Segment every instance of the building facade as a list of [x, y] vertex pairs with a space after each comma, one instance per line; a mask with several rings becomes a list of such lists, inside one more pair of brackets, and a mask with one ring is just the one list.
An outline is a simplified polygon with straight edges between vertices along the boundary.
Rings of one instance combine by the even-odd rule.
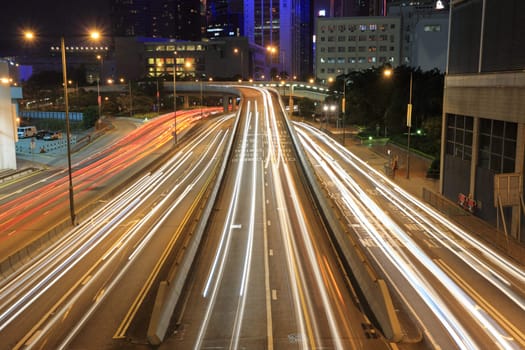
[[206, 2], [206, 36], [211, 39], [214, 38], [230, 36], [229, 37], [241, 35], [244, 31], [243, 6], [243, 1], [239, 0], [230, 1], [226, 0], [211, 0]]
[[285, 72], [290, 76], [304, 77], [311, 75], [312, 59], [312, 45], [313, 29], [312, 25], [313, 11], [313, 2], [309, 0], [246, 0], [244, 4], [244, 34], [251, 44], [274, 49], [268, 50], [268, 64], [280, 72]]
[[8, 62], [0, 61], [0, 170], [7, 169], [17, 169], [16, 159], [15, 142], [17, 139], [17, 104], [15, 99], [22, 99], [21, 88], [17, 87], [11, 87], [9, 81], [10, 74]]
[[400, 65], [400, 46], [401, 22], [399, 17], [344, 17], [340, 18], [317, 18], [316, 43], [316, 73], [317, 79], [326, 81], [339, 75], [358, 70], [362, 70], [373, 67], [381, 66], [388, 63], [394, 67]]
[[111, 7], [111, 14], [112, 30], [113, 36], [136, 36], [155, 37], [172, 38], [180, 40], [201, 40], [203, 32], [203, 16], [202, 5], [199, 0], [112, 0]]
[[401, 28], [402, 36], [400, 50], [401, 48], [401, 64], [427, 71], [434, 69], [445, 72], [447, 59], [448, 39], [449, 12], [447, 7], [436, 7], [436, 2], [433, 0], [426, 3], [422, 2], [414, 4], [397, 3], [388, 7], [388, 12], [389, 16], [399, 16], [401, 19]]
[[[521, 0], [467, 0], [450, 3], [450, 34], [447, 73], [445, 80], [443, 115], [443, 127], [441, 143], [441, 191], [447, 197], [455, 201], [460, 193], [467, 194], [476, 201], [475, 215], [496, 225], [501, 212], [510, 231], [516, 238], [520, 230], [521, 211], [519, 203], [504, 205], [498, 210], [498, 200], [505, 194], [496, 191], [498, 179], [505, 174], [522, 174], [524, 166], [525, 122], [525, 30], [525, 3]], [[513, 189], [514, 194], [521, 196], [523, 191], [523, 182]]]
[[129, 80], [137, 80], [145, 77], [156, 78], [167, 78], [172, 77], [175, 68], [178, 79], [184, 80], [207, 79], [211, 78], [215, 80], [230, 79], [234, 77], [248, 79], [252, 77], [255, 71], [265, 71], [265, 49], [261, 47], [250, 45], [245, 37], [227, 37], [215, 40], [197, 41], [177, 41], [173, 39], [134, 37], [115, 38], [115, 64], [116, 74], [115, 78], [124, 77]]

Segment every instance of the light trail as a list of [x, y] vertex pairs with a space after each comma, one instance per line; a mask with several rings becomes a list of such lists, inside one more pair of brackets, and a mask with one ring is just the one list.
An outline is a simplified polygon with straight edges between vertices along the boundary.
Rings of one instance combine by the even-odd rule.
[[[108, 148], [78, 162], [73, 165], [74, 190], [79, 202], [87, 194], [92, 186], [115, 176], [128, 167], [138, 162], [157, 150], [172, 139], [169, 131], [172, 124], [172, 115], [168, 114], [152, 120], [133, 131]], [[23, 195], [0, 206], [0, 232], [8, 232], [16, 227], [16, 233], [30, 227], [35, 227], [35, 221], [43, 210], [55, 211], [59, 208], [65, 209], [67, 202], [67, 190], [68, 182], [65, 169], [56, 174], [63, 176], [55, 181]], [[197, 112], [191, 111], [179, 113], [180, 123], [177, 128], [178, 132], [190, 125], [192, 115]], [[0, 242], [13, 236], [0, 235]], [[215, 107], [208, 110], [215, 111]], [[53, 178], [49, 176], [45, 181]]]
[[[499, 348], [506, 349], [516, 348], [516, 344], [510, 341], [511, 337], [487, 314], [477, 306], [475, 302], [430, 259], [426, 255], [409, 236], [368, 196], [360, 188], [333, 158], [326, 153], [314, 147], [315, 143], [303, 130], [299, 131], [302, 142], [309, 154], [315, 158], [337, 187], [347, 207], [360, 222], [384, 253], [405, 277], [411, 282], [415, 289], [440, 320], [456, 341], [458, 345], [468, 348], [475, 346], [473, 340], [465, 341], [467, 339], [471, 339], [463, 329], [459, 321], [447, 310], [445, 304], [431, 288], [429, 283], [424, 281], [421, 276], [416, 278], [417, 274], [410, 267], [411, 265], [409, 259], [403, 256], [402, 252], [396, 253], [393, 246], [375, 228], [382, 225], [387, 228], [389, 232], [394, 234], [404, 245], [451, 293], [494, 342]], [[382, 190], [385, 186], [371, 179], [366, 170], [359, 171], [373, 181], [380, 193], [388, 199], [394, 200], [385, 194], [388, 189]], [[368, 222], [368, 217], [377, 217], [377, 223]], [[333, 143], [324, 141], [334, 149]], [[400, 208], [402, 201], [396, 201]], [[357, 205], [358, 201], [364, 205]], [[411, 275], [405, 271], [412, 271]]]
[[239, 198], [244, 169], [246, 155], [248, 144], [249, 127], [251, 122], [250, 101], [247, 101], [246, 113], [247, 113], [242, 133], [241, 150], [238, 159], [234, 186], [227, 212], [226, 218], [221, 235], [220, 241], [215, 254], [210, 271], [206, 280], [205, 287], [202, 293], [203, 298], [209, 298], [206, 308], [204, 318], [199, 328], [198, 334], [195, 342], [194, 349], [200, 349], [202, 345], [211, 317], [217, 298], [225, 267], [230, 250], [230, 246], [233, 233], [232, 231], [236, 229], [235, 221], [237, 212], [237, 208], [241, 202]]
[[[326, 315], [333, 342], [333, 346], [338, 349], [343, 349], [342, 338], [332, 305], [329, 299], [320, 268], [318, 256], [310, 235], [310, 230], [303, 214], [303, 209], [297, 192], [296, 185], [282, 150], [282, 142], [277, 122], [277, 114], [273, 106], [271, 93], [264, 89], [265, 103], [265, 108], [269, 110], [269, 121], [267, 118], [267, 133], [271, 134], [277, 148], [277, 152], [272, 153], [271, 166], [275, 193], [279, 208], [278, 213], [287, 255], [288, 269], [297, 310], [296, 315], [301, 334], [308, 334], [309, 342], [301, 338], [301, 348], [322, 346], [319, 328], [316, 321], [319, 317], [312, 317], [317, 314], [313, 311], [311, 295], [308, 291], [312, 288], [306, 284], [304, 267], [299, 262], [299, 250], [295, 236], [300, 237], [306, 249], [309, 266], [313, 273], [323, 306], [323, 310]], [[292, 215], [298, 223], [299, 230], [292, 230], [292, 225], [290, 221]], [[284, 193], [291, 197], [292, 208], [288, 208]], [[280, 104], [280, 113], [285, 113], [282, 104]], [[281, 170], [285, 180], [281, 179]]]
[[[41, 296], [53, 286], [68, 272], [94, 250], [96, 246], [106, 238], [148, 199], [155, 195], [156, 191], [179, 169], [183, 167], [190, 169], [190, 174], [198, 168], [188, 166], [192, 149], [196, 147], [218, 127], [227, 118], [222, 118], [207, 132], [198, 137], [174, 157], [167, 162], [155, 173], [144, 176], [122, 193], [109, 202], [89, 219], [73, 229], [64, 239], [39, 256], [37, 263], [29, 266], [6, 280], [1, 289], [2, 297], [0, 320], [1, 330], [6, 327]], [[107, 251], [97, 264], [108, 258], [111, 253]], [[116, 246], [122, 247], [125, 237], [116, 242]], [[212, 145], [217, 145], [217, 135], [213, 141]], [[187, 175], [183, 180], [187, 182], [191, 175]], [[159, 205], [164, 205], [166, 201], [162, 201]], [[192, 177], [193, 180], [203, 175]], [[215, 153], [220, 148], [216, 147]], [[185, 154], [181, 158], [179, 154]], [[151, 217], [147, 215], [146, 220]], [[114, 245], [111, 249], [115, 249]]]

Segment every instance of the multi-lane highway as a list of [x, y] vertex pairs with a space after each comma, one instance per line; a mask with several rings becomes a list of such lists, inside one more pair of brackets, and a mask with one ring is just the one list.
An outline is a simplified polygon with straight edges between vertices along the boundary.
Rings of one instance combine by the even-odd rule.
[[[88, 206], [116, 187], [128, 180], [159, 156], [162, 149], [171, 144], [173, 128], [173, 114], [167, 114], [151, 121], [132, 131], [117, 142], [85, 158], [80, 159], [72, 166], [73, 188], [76, 212], [81, 214], [76, 220], [78, 222], [83, 220], [82, 214]], [[62, 221], [68, 222], [67, 215], [69, 209], [67, 169], [57, 169], [36, 174], [1, 190], [0, 195], [0, 257], [8, 256], [20, 250], [26, 243], [51, 230]], [[183, 111], [177, 113], [177, 133], [183, 133], [194, 124], [194, 118], [201, 113], [194, 111]]]
[[[174, 241], [188, 211], [200, 197], [220, 159], [233, 115], [229, 115], [210, 121], [205, 131], [196, 136], [186, 145], [181, 144], [178, 152], [155, 171], [148, 173], [132, 182], [126, 189], [40, 254], [34, 255], [31, 263], [25, 265], [3, 279], [0, 284], [0, 332], [3, 343], [10, 348], [68, 348], [70, 342], [99, 305], [113, 289], [121, 288], [120, 283], [125, 276], [133, 287], [128, 286], [125, 295], [133, 299], [147, 284], [148, 279], [155, 279], [154, 267], [161, 260], [159, 252]], [[149, 257], [144, 251], [152, 246], [157, 248]], [[98, 348], [96, 344], [89, 342], [82, 347]], [[130, 305], [123, 302], [124, 315], [129, 309]], [[134, 268], [141, 273], [125, 275]]]
[[331, 245], [325, 228], [313, 204], [292, 145], [283, 111], [276, 95], [260, 89], [243, 89], [243, 102], [239, 118], [239, 128], [235, 142], [234, 151], [221, 193], [208, 227], [205, 239], [181, 305], [176, 311], [172, 334], [160, 348], [198, 349], [202, 348], [293, 349], [327, 348], [332, 349], [387, 349], [386, 341], [371, 325], [362, 312]]
[[[137, 179], [129, 175], [171, 139], [171, 115], [150, 122], [112, 147], [74, 166], [75, 193], [81, 204], [98, 199], [93, 193], [101, 187], [112, 187], [125, 176], [129, 184], [44, 251], [33, 255], [32, 263], [21, 266], [0, 281], [0, 337], [7, 348], [100, 349], [147, 348], [148, 329], [161, 281], [171, 280], [189, 246], [198, 222], [207, 224], [160, 349], [242, 348], [253, 349], [424, 349], [429, 348], [454, 349], [524, 349], [525, 339], [521, 325], [525, 324], [525, 277], [523, 269], [408, 194], [319, 130], [303, 123], [290, 123], [276, 93], [253, 87], [239, 87], [242, 97], [239, 112], [201, 121], [199, 129], [156, 167]], [[364, 286], [357, 286], [336, 245], [327, 218], [321, 214], [308, 181], [296, 147], [302, 148], [341, 225], [365, 250], [372, 267], [387, 281], [401, 323], [402, 339], [395, 344], [386, 339], [362, 296]], [[0, 210], [1, 239], [5, 242], [28, 239], [25, 232], [40, 230], [68, 215], [67, 183], [64, 171], [32, 184], [24, 184], [3, 195]], [[219, 189], [209, 217], [199, 218], [216, 180]], [[191, 113], [181, 114], [177, 126], [184, 129], [192, 120]], [[223, 178], [219, 177], [221, 164], [227, 164]]]
[[332, 196], [347, 223], [389, 282], [422, 330], [427, 343], [436, 348], [489, 349], [520, 349], [525, 347], [525, 335], [522, 326], [525, 322], [525, 273], [520, 266], [486, 244], [461, 229], [438, 212], [417, 200], [319, 130], [303, 123], [296, 124], [301, 141], [326, 189]]

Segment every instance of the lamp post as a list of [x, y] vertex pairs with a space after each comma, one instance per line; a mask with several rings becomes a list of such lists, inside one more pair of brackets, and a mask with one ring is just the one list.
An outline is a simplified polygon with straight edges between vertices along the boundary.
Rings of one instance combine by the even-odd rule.
[[102, 101], [100, 91], [100, 81], [102, 77], [103, 73], [103, 56], [101, 55], [97, 55], [96, 58], [101, 62], [100, 66], [99, 73], [97, 80], [97, 94], [98, 114], [98, 121], [99, 123], [101, 119]]
[[345, 129], [346, 109], [346, 87], [348, 79], [345, 77], [343, 81], [343, 95], [342, 104], [341, 108], [343, 116], [342, 119], [342, 126], [343, 130], [342, 135], [342, 142], [343, 148], [345, 145]]
[[177, 58], [176, 57], [177, 53], [178, 52], [174, 51], [173, 68], [173, 101], [174, 121], [174, 129], [173, 133], [174, 139], [174, 144], [176, 147], [177, 143], [177, 124], [176, 109], [177, 105], [176, 102], [176, 62]]
[[237, 48], [234, 48], [234, 52], [235, 54], [239, 54], [240, 58], [240, 74], [242, 80], [244, 76], [244, 64], [243, 51]]
[[407, 121], [406, 121], [408, 129], [407, 140], [407, 165], [406, 178], [409, 179], [410, 169], [410, 146], [411, 126], [412, 104], [412, 97], [413, 77], [413, 73], [411, 70], [410, 75], [409, 100], [409, 102], [407, 106]]
[[64, 90], [65, 111], [66, 133], [67, 151], [68, 169], [69, 191], [70, 212], [71, 222], [74, 226], [76, 217], [74, 205], [74, 195], [72, 178], [71, 157], [71, 148], [70, 141], [71, 137], [70, 132], [69, 107], [68, 99], [67, 76], [65, 46], [65, 41], [63, 36], [60, 40], [61, 48], [62, 70]]
[[289, 105], [289, 113], [290, 119], [293, 115], [293, 111], [294, 105], [293, 99], [294, 87], [296, 85], [292, 83], [290, 88]]
[[[393, 70], [391, 67], [387, 66], [383, 71], [383, 75], [384, 77], [389, 79], [391, 78], [393, 74]], [[387, 110], [389, 109], [386, 109], [384, 115], [384, 129], [385, 139], [387, 136], [387, 119], [386, 121], [387, 114]]]
[[102, 101], [100, 93], [100, 77], [98, 77], [97, 80], [97, 95], [98, 113], [98, 121], [100, 122], [101, 117]]
[[[132, 97], [132, 93], [131, 80], [128, 80], [128, 88], [129, 96], [130, 100], [129, 107], [130, 118], [132, 118], [133, 114], [132, 113], [133, 106]], [[125, 79], [124, 78], [120, 78], [120, 83], [124, 83], [125, 81]]]
[[200, 79], [200, 115], [202, 119], [203, 113], [203, 79]]
[[[267, 52], [269, 53], [270, 57], [270, 67], [271, 65], [273, 69], [273, 57], [277, 52], [277, 47], [272, 45], [268, 45], [270, 46], [267, 46]], [[273, 77], [269, 77], [271, 78], [272, 81], [273, 79]]]
[[[67, 72], [67, 68], [64, 36], [60, 36], [61, 61], [62, 65], [62, 70], [64, 93], [65, 116], [66, 130], [67, 153], [68, 167], [69, 196], [70, 214], [72, 225], [75, 225], [76, 216], [74, 202], [74, 191], [72, 178], [71, 155], [71, 133], [69, 115], [68, 85]], [[24, 34], [25, 40], [33, 40], [35, 37], [34, 33], [30, 31], [26, 31]], [[101, 37], [99, 32], [93, 32], [89, 35], [92, 39], [97, 40]]]

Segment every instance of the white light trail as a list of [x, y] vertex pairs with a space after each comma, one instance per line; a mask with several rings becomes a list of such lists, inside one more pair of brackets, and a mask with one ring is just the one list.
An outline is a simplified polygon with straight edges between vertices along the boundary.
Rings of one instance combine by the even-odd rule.
[[[415, 288], [423, 299], [445, 326], [459, 345], [469, 347], [474, 346], [474, 342], [467, 336], [461, 325], [449, 311], [443, 314], [443, 310], [447, 310], [445, 304], [440, 300], [438, 309], [434, 305], [439, 298], [429, 285], [414, 274], [408, 274], [404, 271], [411, 271], [409, 259], [403, 257], [394, 251], [394, 247], [388, 245], [388, 241], [374, 228], [378, 227], [366, 219], [371, 215], [375, 216], [379, 222], [397, 237], [408, 249], [455, 297], [458, 301], [472, 316], [499, 347], [503, 349], [510, 349], [515, 348], [516, 344], [509, 341], [510, 337], [491, 317], [478, 307], [475, 302], [430, 259], [426, 255], [404, 231], [368, 196], [360, 188], [351, 178], [340, 165], [335, 162], [331, 157], [317, 147], [312, 147], [315, 143], [307, 136], [305, 132], [299, 131], [302, 142], [309, 153], [320, 163], [330, 179], [337, 185], [342, 197], [348, 208], [359, 219], [361, 224], [369, 233], [402, 274], [415, 285], [426, 286], [425, 288]], [[378, 190], [388, 199], [393, 199], [386, 195], [387, 188], [378, 181], [371, 179], [376, 185]], [[352, 190], [364, 206], [357, 205], [357, 198], [354, 199], [348, 190]], [[361, 173], [369, 178], [368, 172], [360, 169]], [[397, 207], [400, 207], [400, 200]]]

